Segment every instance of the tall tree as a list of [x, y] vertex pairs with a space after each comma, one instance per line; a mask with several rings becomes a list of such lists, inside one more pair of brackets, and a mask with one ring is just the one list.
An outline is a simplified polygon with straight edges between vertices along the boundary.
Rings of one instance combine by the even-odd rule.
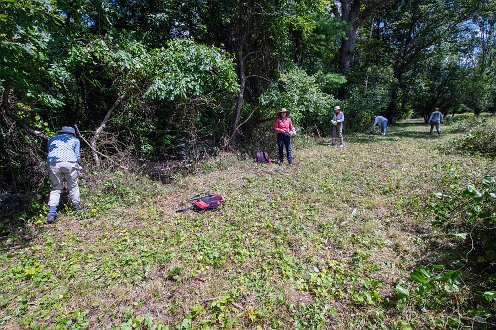
[[395, 78], [397, 83], [392, 86], [388, 112], [388, 117], [395, 118], [403, 116], [408, 110], [408, 103], [410, 88], [418, 72], [417, 68], [419, 64], [433, 54], [436, 48], [447, 42], [456, 42], [458, 36], [462, 31], [462, 23], [466, 21], [474, 11], [474, 6], [479, 6], [472, 1], [441, 1], [437, 2], [427, 1], [419, 1], [415, 2], [400, 0], [392, 6], [385, 19], [381, 23], [381, 37], [385, 39], [389, 45], [387, 52], [393, 54], [392, 58]]
[[339, 52], [340, 56], [339, 65], [339, 72], [346, 75], [350, 70], [352, 68], [355, 55], [356, 45], [357, 40], [360, 27], [370, 16], [379, 10], [384, 8], [388, 5], [390, 1], [374, 0], [334, 0], [331, 5], [331, 9], [335, 16], [346, 22], [349, 26], [344, 37], [342, 38]]

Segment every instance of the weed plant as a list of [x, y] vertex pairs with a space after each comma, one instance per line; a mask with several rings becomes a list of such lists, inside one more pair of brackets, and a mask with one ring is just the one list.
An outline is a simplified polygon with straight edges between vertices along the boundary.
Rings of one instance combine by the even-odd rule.
[[475, 320], [482, 325], [487, 324], [495, 325], [494, 318], [496, 311], [494, 303], [496, 296], [495, 286], [496, 270], [494, 266], [496, 259], [496, 245], [494, 241], [496, 217], [496, 175], [486, 175], [476, 186], [471, 184], [460, 186], [456, 176], [452, 177], [450, 184], [437, 192], [429, 202], [428, 207], [434, 216], [434, 225], [442, 229], [451, 239], [454, 249], [452, 255], [446, 261], [446, 265], [433, 265], [429, 268], [423, 267], [416, 269], [411, 275], [411, 279], [418, 283], [415, 298], [420, 304], [434, 308], [452, 308], [458, 315], [450, 318], [448, 323], [452, 326], [462, 326], [470, 325]]

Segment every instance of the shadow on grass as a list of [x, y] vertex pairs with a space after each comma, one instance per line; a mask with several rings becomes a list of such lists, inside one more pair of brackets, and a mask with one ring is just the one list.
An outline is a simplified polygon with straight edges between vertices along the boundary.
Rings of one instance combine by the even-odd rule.
[[[31, 241], [44, 230], [46, 223], [44, 223], [46, 214], [46, 199], [48, 193], [44, 192], [37, 192], [10, 194], [8, 193], [0, 194], [0, 251], [7, 251], [22, 248], [30, 244]], [[68, 193], [65, 189], [60, 196], [59, 213], [62, 214], [70, 203], [68, 197]], [[38, 220], [43, 219], [43, 225], [39, 225]]]
[[39, 198], [39, 195], [34, 193], [27, 194], [0, 194], [0, 251], [22, 248], [30, 242], [36, 233], [34, 231], [28, 220], [34, 216], [36, 212], [34, 211], [33, 206]]
[[394, 125], [398, 127], [405, 127], [423, 125], [427, 125], [424, 120], [423, 118], [415, 118], [413, 119], [407, 119], [396, 122], [394, 122]]
[[404, 138], [423, 140], [427, 143], [431, 140], [438, 139], [437, 133], [430, 135], [428, 130], [424, 132], [425, 131], [399, 130], [392, 130], [384, 136], [377, 133], [373, 134], [358, 133], [354, 134], [350, 134], [347, 140], [350, 142], [367, 144], [383, 142], [383, 141], [394, 142]]
[[[394, 125], [388, 126], [388, 130], [386, 136], [381, 136], [377, 130], [373, 133], [365, 132], [360, 132], [350, 133], [349, 135], [345, 135], [345, 141], [356, 143], [362, 143], [367, 144], [381, 142], [385, 141], [394, 142], [404, 138], [423, 140], [425, 144], [431, 141], [437, 141], [439, 137], [435, 129], [433, 131], [430, 135], [430, 125], [424, 123], [422, 119], [412, 119], [414, 120], [403, 121]], [[452, 131], [452, 127], [448, 125], [442, 125], [441, 130], [441, 137], [444, 137], [457, 134], [457, 131]]]

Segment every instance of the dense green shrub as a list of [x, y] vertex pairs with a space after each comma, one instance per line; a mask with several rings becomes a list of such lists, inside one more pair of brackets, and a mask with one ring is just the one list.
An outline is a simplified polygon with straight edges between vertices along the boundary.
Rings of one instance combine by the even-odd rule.
[[451, 140], [445, 148], [449, 152], [453, 151], [466, 154], [487, 157], [492, 159], [496, 159], [496, 128], [488, 126], [481, 126], [472, 130], [467, 134], [457, 139]]
[[371, 66], [359, 74], [355, 72], [353, 74], [358, 76], [355, 79], [364, 84], [356, 84], [349, 87], [347, 92], [348, 96], [343, 108], [346, 120], [346, 128], [350, 130], [361, 130], [370, 128], [373, 122], [374, 115], [385, 115], [389, 102], [390, 92], [390, 88], [394, 81], [392, 68], [388, 67], [383, 68], [376, 66]]
[[187, 39], [181, 40], [173, 40], [168, 43], [166, 48], [158, 49], [153, 51], [153, 66], [156, 70], [153, 78], [151, 84], [146, 91], [146, 95], [156, 99], [162, 100], [167, 99], [172, 101], [176, 100], [183, 101], [197, 97], [208, 95], [216, 95], [226, 93], [234, 93], [238, 91], [237, 78], [233, 62], [228, 53], [219, 49], [195, 43], [193, 40]]
[[452, 133], [460, 133], [467, 132], [478, 127], [483, 124], [486, 118], [480, 116], [476, 116], [472, 113], [465, 113], [463, 114], [458, 114], [450, 116], [445, 116], [443, 119], [443, 125], [446, 125], [446, 131]]
[[291, 116], [295, 124], [299, 126], [304, 130], [309, 132], [316, 131], [328, 131], [332, 114], [332, 107], [338, 103], [332, 95], [322, 92], [317, 81], [316, 77], [307, 74], [304, 70], [299, 69], [295, 69], [290, 71], [282, 73], [277, 84], [273, 84], [260, 98], [261, 105], [267, 106], [269, 113], [275, 113], [277, 109], [284, 107], [291, 111]]

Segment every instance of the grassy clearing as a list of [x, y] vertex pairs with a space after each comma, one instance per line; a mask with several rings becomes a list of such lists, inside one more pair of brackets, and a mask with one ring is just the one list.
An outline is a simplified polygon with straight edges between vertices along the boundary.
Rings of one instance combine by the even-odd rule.
[[[454, 130], [438, 139], [427, 136], [428, 127], [417, 123], [407, 123], [390, 129], [387, 136], [355, 135], [349, 138], [344, 149], [330, 147], [324, 140], [303, 144], [297, 138], [294, 142], [295, 166], [282, 168], [276, 165], [261, 165], [227, 154], [204, 164], [194, 176], [177, 177], [173, 185], [161, 185], [144, 179], [132, 180], [123, 172], [101, 180], [100, 190], [85, 193], [87, 208], [82, 219], [66, 212], [53, 226], [31, 224], [30, 232], [35, 233], [20, 244], [2, 241], [3, 252], [0, 256], [0, 326], [4, 328], [65, 329], [103, 328], [108, 329], [197, 329], [202, 328], [271, 329], [442, 328], [456, 327], [449, 319], [460, 314], [451, 301], [432, 309], [427, 303], [401, 299], [412, 294], [415, 284], [410, 279], [411, 272], [419, 266], [439, 263], [455, 245], [432, 222], [435, 217], [424, 205], [442, 185], [449, 184], [449, 174], [455, 170], [462, 181], [471, 182], [488, 172], [495, 163], [483, 158], [440, 153], [439, 147], [460, 134]], [[175, 210], [185, 207], [187, 198], [205, 190], [220, 193], [227, 199], [219, 211], [200, 214], [192, 213], [176, 214]], [[491, 327], [491, 323], [477, 323], [478, 328]], [[471, 286], [465, 285], [459, 289], [468, 292]]]

